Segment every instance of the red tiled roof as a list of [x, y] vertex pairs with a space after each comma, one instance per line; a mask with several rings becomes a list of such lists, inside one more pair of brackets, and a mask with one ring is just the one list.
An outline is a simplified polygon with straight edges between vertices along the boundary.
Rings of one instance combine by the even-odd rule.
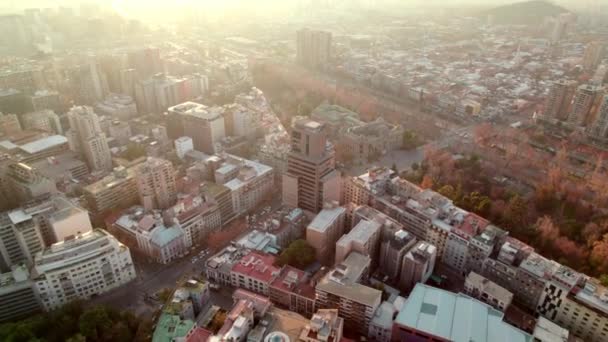
[[458, 228], [468, 236], [476, 236], [488, 226], [490, 222], [487, 220], [473, 213], [469, 213], [464, 219], [462, 223]]
[[272, 279], [281, 269], [273, 265], [277, 259], [273, 255], [257, 252], [251, 252], [245, 256], [237, 263], [233, 266], [232, 271], [258, 280], [269, 284]]
[[208, 339], [212, 336], [212, 332], [209, 331], [205, 329], [199, 327], [195, 327], [193, 331], [187, 336], [186, 341], [187, 342], [207, 342]]

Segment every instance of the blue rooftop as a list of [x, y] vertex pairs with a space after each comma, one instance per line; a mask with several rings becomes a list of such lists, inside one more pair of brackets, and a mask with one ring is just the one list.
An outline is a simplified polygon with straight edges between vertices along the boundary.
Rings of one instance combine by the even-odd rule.
[[479, 342], [527, 342], [532, 341], [532, 336], [514, 327], [503, 321], [503, 313], [481, 302], [463, 294], [457, 294], [419, 283], [413, 290], [404, 307], [397, 316], [395, 323], [456, 342], [468, 342], [472, 341]]

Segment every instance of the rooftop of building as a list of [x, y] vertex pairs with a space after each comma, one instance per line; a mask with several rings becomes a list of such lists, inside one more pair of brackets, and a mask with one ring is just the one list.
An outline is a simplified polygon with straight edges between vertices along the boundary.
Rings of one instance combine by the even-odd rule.
[[36, 269], [47, 266], [51, 268], [59, 262], [64, 262], [71, 259], [79, 259], [94, 255], [99, 255], [99, 251], [106, 246], [111, 246], [112, 249], [117, 248], [127, 248], [103, 229], [94, 229], [94, 230], [86, 232], [53, 244], [42, 251], [37, 253], [35, 257], [35, 261]]
[[276, 260], [275, 256], [254, 251], [252, 251], [239, 260], [232, 268], [232, 272], [244, 275], [258, 280], [265, 283], [269, 283], [273, 277], [280, 273], [280, 268], [274, 266]]
[[420, 263], [425, 263], [435, 256], [437, 252], [437, 248], [433, 245], [425, 241], [418, 241], [408, 252], [406, 255], [406, 258], [412, 259]]
[[254, 250], [261, 251], [265, 253], [274, 254], [278, 254], [279, 248], [277, 245], [277, 240], [276, 236], [267, 232], [261, 232], [255, 229], [236, 240], [235, 244], [244, 248]]
[[353, 243], [365, 244], [370, 241], [371, 238], [378, 233], [381, 227], [381, 224], [375, 221], [361, 220], [356, 226], [352, 228], [350, 232], [342, 236], [336, 243], [336, 247], [341, 246], [347, 246]]
[[319, 309], [313, 316], [310, 321], [301, 332], [300, 335], [302, 338], [297, 340], [313, 339], [319, 341], [338, 342], [337, 337], [342, 334], [343, 324], [343, 318], [339, 317], [338, 310], [336, 309]]
[[329, 102], [324, 102], [318, 106], [314, 109], [310, 115], [310, 117], [316, 120], [324, 121], [333, 125], [346, 125], [350, 124], [354, 125], [363, 123], [359, 118], [359, 114], [343, 107], [338, 105], [332, 104], [327, 103]]
[[[228, 159], [235, 161], [241, 164], [239, 168], [239, 172], [238, 176], [225, 183], [224, 185], [233, 191], [237, 190], [249, 184], [257, 178], [268, 174], [272, 172], [273, 168], [258, 162], [246, 159], [231, 155], [227, 155]], [[223, 166], [231, 165], [235, 164], [228, 164], [228, 163]]]
[[393, 325], [395, 315], [398, 311], [396, 307], [391, 302], [387, 301], [383, 301], [374, 314], [371, 323], [376, 326], [381, 327], [385, 329], [391, 329]]
[[[297, 341], [300, 333], [310, 321], [305, 317], [294, 312], [273, 307], [269, 312], [272, 318], [272, 323], [268, 325], [269, 335], [278, 332], [286, 335], [290, 341]], [[277, 339], [271, 339], [271, 338], [265, 341], [280, 341]]]
[[126, 168], [122, 166], [118, 166], [112, 172], [112, 173], [97, 181], [84, 187], [84, 191], [94, 195], [100, 192], [110, 189], [127, 181], [132, 180], [135, 176], [136, 170], [136, 166]]
[[182, 320], [178, 315], [174, 315], [166, 313], [161, 313], [156, 325], [152, 339], [153, 342], [161, 342], [172, 341], [181, 338], [185, 338], [190, 331], [191, 331], [195, 324], [192, 320]]
[[324, 124], [310, 119], [308, 118], [300, 118], [294, 122], [294, 127], [311, 133], [318, 133], [322, 132], [324, 128]]
[[395, 231], [390, 240], [390, 243], [391, 247], [400, 250], [405, 247], [412, 244], [416, 239], [414, 235], [402, 229]]
[[372, 194], [380, 194], [384, 192], [386, 186], [388, 181], [396, 175], [394, 170], [384, 167], [375, 167], [368, 170], [368, 172], [359, 176], [354, 177], [353, 181], [362, 187], [372, 192]]
[[502, 313], [488, 305], [462, 294], [457, 294], [418, 283], [408, 298], [403, 310], [398, 314], [395, 322], [403, 326], [409, 327], [435, 336], [456, 342], [485, 341], [491, 342], [498, 341], [512, 342], [525, 341], [532, 341], [532, 336], [504, 322]]
[[569, 342], [569, 332], [567, 329], [563, 328], [547, 319], [541, 316], [538, 319], [535, 327], [533, 333], [534, 338], [536, 338], [540, 341]]
[[29, 272], [28, 268], [24, 265], [16, 265], [18, 266], [13, 266], [10, 272], [0, 273], [0, 296], [4, 290], [10, 290], [11, 287], [28, 282], [29, 278]]
[[556, 262], [548, 259], [544, 257], [537, 253], [531, 253], [526, 259], [522, 261], [519, 267], [525, 270], [539, 278], [548, 279], [553, 275], [560, 265]]
[[468, 213], [464, 218], [462, 222], [457, 228], [463, 233], [470, 237], [476, 236], [482, 232], [490, 223], [489, 221], [473, 213]]
[[608, 288], [604, 287], [597, 279], [593, 279], [589, 278], [585, 283], [582, 289], [577, 288], [573, 293], [575, 300], [597, 311], [602, 315], [608, 315]]
[[225, 193], [230, 193], [231, 189], [223, 185], [212, 182], [204, 182], [201, 186], [201, 191], [213, 198]]
[[510, 303], [513, 297], [513, 293], [493, 282], [474, 272], [470, 272], [467, 276], [465, 282], [468, 283], [486, 293], [491, 297], [495, 298], [505, 303]]
[[371, 260], [369, 257], [357, 252], [351, 252], [348, 256], [342, 263], [338, 265], [319, 281], [316, 288], [321, 291], [329, 293], [372, 307], [380, 304], [382, 292], [376, 289], [357, 283], [361, 278], [364, 271], [368, 269]]
[[314, 288], [309, 283], [309, 278], [306, 272], [286, 264], [281, 270], [280, 274], [274, 279], [270, 285], [271, 287], [279, 289], [285, 292], [292, 292], [309, 298], [314, 299]]
[[504, 230], [491, 224], [489, 224], [482, 232], [474, 237], [474, 239], [486, 245], [492, 245], [496, 243], [498, 239], [509, 234]]
[[34, 141], [21, 145], [18, 148], [22, 151], [28, 154], [33, 154], [65, 144], [69, 143], [68, 142], [67, 138], [61, 135], [53, 135], [38, 139]]
[[76, 153], [68, 151], [48, 158], [28, 163], [33, 168], [38, 170], [42, 174], [52, 179], [58, 179], [70, 174], [71, 170], [79, 169], [88, 170], [85, 162], [81, 160]]
[[212, 332], [203, 328], [197, 326], [192, 329], [194, 329], [188, 335], [185, 341], [186, 342], [208, 342], [209, 338], [214, 334]]
[[235, 290], [232, 296], [233, 300], [236, 301], [244, 300], [250, 302], [257, 316], [263, 316], [273, 305], [271, 301], [268, 297], [249, 291], [240, 288]]
[[188, 101], [168, 108], [169, 112], [190, 116], [209, 121], [218, 119], [222, 117], [223, 107], [209, 107], [205, 105], [199, 103]]
[[233, 266], [249, 253], [249, 250], [233, 245], [229, 245], [229, 246], [221, 250], [206, 261], [206, 267], [213, 269], [218, 269], [225, 273], [228, 273], [232, 270]]
[[336, 206], [330, 206], [322, 209], [308, 225], [307, 229], [317, 231], [322, 233], [326, 231], [339, 217], [345, 214], [346, 210], [344, 207]]

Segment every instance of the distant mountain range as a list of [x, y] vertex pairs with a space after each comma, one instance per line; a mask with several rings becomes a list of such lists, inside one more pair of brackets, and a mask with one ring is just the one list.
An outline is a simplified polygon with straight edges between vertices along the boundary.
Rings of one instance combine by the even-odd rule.
[[538, 0], [533, 0], [529, 1], [520, 2], [499, 6], [485, 11], [480, 15], [487, 16], [493, 16], [495, 24], [529, 24], [540, 23], [544, 18], [558, 15], [569, 11], [562, 7], [554, 4], [548, 1]]

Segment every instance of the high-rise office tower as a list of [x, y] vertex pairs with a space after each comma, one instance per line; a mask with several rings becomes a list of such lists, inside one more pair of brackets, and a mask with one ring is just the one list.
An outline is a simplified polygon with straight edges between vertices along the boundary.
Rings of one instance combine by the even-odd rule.
[[554, 118], [560, 120], [567, 120], [570, 110], [572, 99], [575, 94], [577, 82], [572, 80], [558, 80], [552, 84], [545, 102], [545, 108], [544, 113], [546, 117]]
[[165, 209], [175, 204], [177, 196], [177, 192], [174, 168], [170, 161], [162, 159], [150, 157], [143, 163], [137, 167], [136, 175], [136, 179], [140, 200], [145, 209], [150, 210], [156, 208]]
[[590, 134], [597, 138], [604, 139], [608, 139], [608, 95], [604, 95], [602, 102], [600, 106], [596, 117], [593, 123], [590, 128]]
[[333, 148], [328, 144], [324, 124], [308, 119], [300, 119], [294, 123], [292, 130], [291, 145], [292, 149], [288, 157], [287, 171], [283, 176], [283, 200], [285, 204], [296, 207], [316, 213], [322, 209], [325, 202], [339, 201], [340, 195], [340, 184], [339, 175], [335, 168], [335, 158]]
[[572, 123], [581, 126], [586, 126], [593, 122], [601, 101], [605, 92], [605, 88], [597, 85], [586, 84], [578, 87], [572, 106], [572, 108], [568, 120]]
[[298, 63], [306, 67], [317, 68], [329, 62], [331, 55], [331, 47], [332, 35], [330, 32], [306, 29], [297, 31], [297, 59]]
[[178, 136], [187, 136], [192, 138], [194, 149], [209, 154], [215, 154], [215, 145], [219, 140], [225, 137], [225, 128], [223, 112], [225, 110], [221, 107], [210, 107], [194, 102], [185, 102], [168, 109], [170, 119], [167, 130], [170, 137]]
[[67, 135], [70, 140], [70, 146], [73, 150], [82, 154], [85, 158], [90, 169], [96, 171], [112, 171], [112, 160], [105, 133], [103, 132], [97, 115], [90, 106], [78, 106], [71, 108], [67, 115], [70, 123], [70, 130]]
[[601, 61], [603, 49], [603, 45], [600, 44], [600, 42], [595, 41], [587, 44], [584, 52], [582, 64], [585, 70], [590, 71], [594, 71]]

